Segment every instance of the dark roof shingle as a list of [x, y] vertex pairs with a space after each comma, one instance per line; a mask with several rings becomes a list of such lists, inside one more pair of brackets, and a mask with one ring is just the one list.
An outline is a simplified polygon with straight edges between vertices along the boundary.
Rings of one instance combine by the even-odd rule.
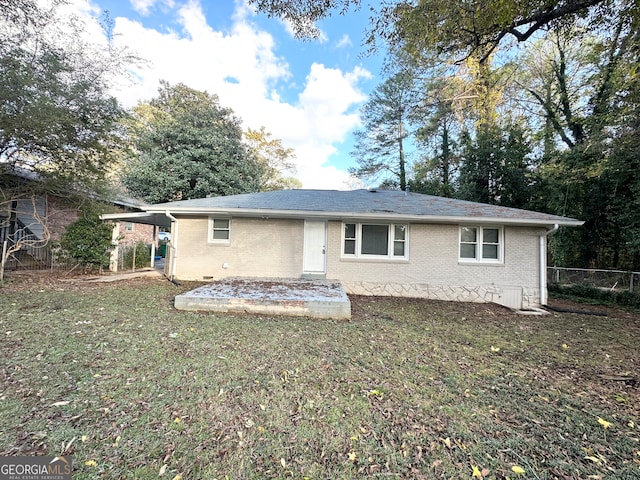
[[382, 219], [397, 217], [428, 221], [438, 221], [472, 219], [494, 220], [497, 222], [542, 224], [579, 225], [583, 222], [574, 219], [526, 210], [498, 206], [428, 195], [387, 190], [355, 190], [351, 191], [294, 189], [179, 201], [148, 206], [146, 210], [159, 212], [168, 210], [172, 213], [199, 213], [260, 214], [273, 217], [278, 216], [298, 217], [325, 216], [329, 218], [353, 218], [360, 215], [366, 218], [378, 217]]

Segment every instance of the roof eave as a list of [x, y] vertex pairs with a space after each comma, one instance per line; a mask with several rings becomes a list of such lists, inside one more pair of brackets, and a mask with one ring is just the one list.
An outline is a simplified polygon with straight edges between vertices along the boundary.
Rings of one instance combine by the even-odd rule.
[[[254, 209], [232, 208], [188, 207], [175, 207], [168, 210], [173, 214], [184, 215], [223, 215], [241, 217], [274, 218], [287, 219], [333, 219], [340, 220], [351, 219], [396, 221], [427, 223], [458, 224], [485, 223], [505, 225], [532, 226], [581, 226], [584, 222], [572, 219], [560, 217], [552, 217], [548, 219], [492, 217], [488, 216], [449, 216], [427, 215], [410, 215], [386, 212], [338, 212], [316, 211], [286, 210]], [[151, 213], [164, 213], [167, 208], [157, 209], [148, 206], [146, 210]]]

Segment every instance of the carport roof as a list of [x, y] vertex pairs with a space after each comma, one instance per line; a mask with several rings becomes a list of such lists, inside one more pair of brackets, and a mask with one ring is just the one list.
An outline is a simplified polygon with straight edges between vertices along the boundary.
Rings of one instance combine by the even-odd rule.
[[167, 216], [162, 213], [150, 212], [134, 212], [132, 213], [124, 213], [104, 214], [100, 216], [100, 219], [104, 221], [122, 221], [143, 224], [154, 225], [169, 228], [171, 227], [171, 221]]

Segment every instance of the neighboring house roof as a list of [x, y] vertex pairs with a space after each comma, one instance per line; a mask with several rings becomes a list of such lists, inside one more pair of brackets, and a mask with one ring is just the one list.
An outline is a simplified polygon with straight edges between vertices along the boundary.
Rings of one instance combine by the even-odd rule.
[[584, 222], [575, 219], [531, 211], [421, 194], [386, 190], [357, 190], [349, 191], [293, 189], [179, 201], [142, 207], [148, 212], [157, 215], [167, 212], [173, 214], [220, 214], [238, 216], [254, 216], [274, 218], [298, 218], [353, 219], [370, 219], [443, 223], [486, 222], [539, 226], [551, 226], [555, 225], [578, 226]]
[[[141, 200], [131, 197], [120, 191], [113, 191], [108, 195], [99, 194], [94, 192], [88, 192], [83, 189], [76, 189], [69, 187], [69, 192], [78, 195], [84, 196], [121, 207], [139, 211], [149, 204]], [[27, 182], [41, 182], [41, 177], [38, 173], [23, 167], [6, 165], [0, 163], [0, 174], [4, 173], [9, 176]]]

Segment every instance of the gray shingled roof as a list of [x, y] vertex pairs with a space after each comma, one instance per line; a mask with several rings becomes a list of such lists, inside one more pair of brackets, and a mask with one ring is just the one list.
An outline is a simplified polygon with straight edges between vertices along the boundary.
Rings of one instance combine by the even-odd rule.
[[275, 218], [326, 218], [333, 219], [358, 218], [369, 219], [373, 218], [432, 222], [462, 221], [466, 219], [476, 221], [484, 220], [505, 223], [540, 225], [582, 225], [581, 221], [573, 219], [531, 211], [484, 204], [428, 195], [385, 190], [358, 190], [348, 191], [295, 189], [188, 200], [152, 205], [145, 208], [148, 212], [169, 212], [174, 215], [187, 214], [226, 214], [240, 216], [261, 216]]

